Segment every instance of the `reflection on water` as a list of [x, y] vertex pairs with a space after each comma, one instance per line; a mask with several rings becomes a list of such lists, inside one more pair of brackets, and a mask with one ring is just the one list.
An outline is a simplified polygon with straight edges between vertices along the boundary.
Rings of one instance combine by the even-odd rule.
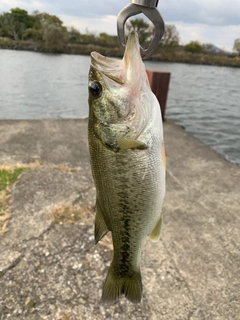
[[[90, 60], [89, 56], [69, 55], [64, 54], [58, 55], [44, 54], [20, 51], [0, 50], [0, 119], [36, 119], [61, 117], [65, 118], [84, 117], [88, 115], [88, 104], [87, 79]], [[176, 123], [183, 126], [201, 140], [223, 155], [230, 161], [240, 165], [240, 92], [239, 87], [240, 69], [173, 63], [145, 62], [148, 69], [163, 70], [171, 72], [170, 88], [168, 98], [166, 117], [173, 119]]]

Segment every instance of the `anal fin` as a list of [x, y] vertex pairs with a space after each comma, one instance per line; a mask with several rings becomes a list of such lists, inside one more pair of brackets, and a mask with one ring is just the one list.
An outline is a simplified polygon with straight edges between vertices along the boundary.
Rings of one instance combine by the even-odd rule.
[[162, 221], [161, 216], [160, 216], [154, 228], [150, 234], [149, 235], [149, 236], [151, 240], [151, 241], [155, 242], [159, 240], [160, 236], [161, 227], [161, 223]]
[[104, 220], [104, 219], [100, 206], [97, 201], [96, 205], [96, 209], [95, 226], [95, 244], [97, 244], [105, 235], [109, 230]]

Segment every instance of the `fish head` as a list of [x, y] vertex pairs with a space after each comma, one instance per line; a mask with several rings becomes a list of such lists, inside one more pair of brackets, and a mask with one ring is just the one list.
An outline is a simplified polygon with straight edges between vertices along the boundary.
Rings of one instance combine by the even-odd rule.
[[97, 120], [104, 123], [105, 122], [114, 123], [118, 122], [118, 119], [124, 117], [126, 110], [125, 111], [127, 102], [125, 89], [123, 85], [124, 81], [121, 70], [121, 61], [116, 59], [107, 58], [96, 52], [91, 52], [91, 65], [89, 75], [89, 98], [90, 114], [92, 113]]
[[129, 36], [127, 41], [125, 53], [122, 60], [105, 57], [96, 52], [91, 52], [91, 64], [89, 74], [89, 117], [101, 123], [110, 124], [127, 124], [127, 126], [132, 128], [136, 137], [143, 130], [148, 118], [149, 108], [147, 105], [148, 95], [151, 91], [146, 72], [140, 53], [140, 49], [137, 32], [132, 32]]

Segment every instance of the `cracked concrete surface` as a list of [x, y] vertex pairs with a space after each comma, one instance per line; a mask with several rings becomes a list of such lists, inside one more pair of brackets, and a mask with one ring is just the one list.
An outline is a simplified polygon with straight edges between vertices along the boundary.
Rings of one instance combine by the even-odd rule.
[[[164, 217], [161, 240], [155, 244], [147, 241], [142, 257], [141, 267], [144, 287], [143, 301], [135, 306], [123, 298], [113, 305], [104, 305], [100, 300], [102, 287], [112, 255], [110, 247], [103, 242], [95, 247], [93, 233], [93, 212], [89, 212], [89, 219], [80, 221], [71, 225], [61, 225], [53, 223], [49, 214], [53, 206], [76, 203], [85, 208], [92, 207], [95, 201], [95, 192], [91, 176], [87, 143], [87, 120], [43, 120], [41, 121], [0, 121], [0, 163], [28, 163], [38, 160], [42, 165], [24, 172], [11, 189], [12, 197], [10, 207], [12, 216], [8, 227], [9, 231], [0, 240], [0, 319], [37, 320], [122, 319], [154, 319], [172, 320], [239, 319], [240, 309], [240, 238], [239, 234], [240, 180], [240, 168], [227, 162], [219, 155], [179, 127], [171, 123], [164, 124], [167, 159], [167, 192], [163, 209]], [[59, 164], [75, 168], [75, 172], [66, 172], [50, 166]]]

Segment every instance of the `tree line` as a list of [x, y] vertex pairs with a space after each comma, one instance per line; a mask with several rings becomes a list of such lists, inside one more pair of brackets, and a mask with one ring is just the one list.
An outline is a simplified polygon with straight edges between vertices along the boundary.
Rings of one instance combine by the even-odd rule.
[[[49, 52], [63, 52], [67, 51], [67, 46], [81, 44], [90, 45], [98, 45], [111, 48], [118, 47], [118, 37], [104, 33], [96, 34], [87, 30], [84, 34], [73, 27], [68, 27], [64, 26], [62, 21], [55, 15], [51, 15], [45, 12], [41, 13], [35, 10], [31, 15], [25, 10], [18, 8], [14, 8], [7, 12], [0, 14], [0, 38], [6, 38], [15, 41], [34, 41], [42, 44], [40, 47]], [[197, 41], [192, 41], [184, 46], [179, 46], [180, 40], [179, 33], [174, 25], [166, 25], [164, 34], [156, 54], [161, 51], [169, 53], [176, 52], [182, 52], [196, 54], [224, 54], [224, 52], [214, 50], [215, 46], [211, 44], [202, 44]], [[134, 30], [138, 31], [140, 44], [144, 47], [148, 46], [154, 34], [154, 26], [142, 19], [128, 20], [126, 26], [128, 32]], [[233, 48], [240, 56], [240, 39], [236, 39]]]
[[31, 15], [25, 10], [18, 8], [14, 8], [9, 11], [0, 15], [0, 37], [8, 38], [16, 41], [25, 40], [32, 40], [38, 42], [44, 42], [45, 48], [53, 52], [61, 52], [66, 42], [91, 42], [93, 38], [91, 34], [82, 35], [79, 31], [73, 28], [67, 29], [63, 24], [63, 23], [57, 16], [48, 14], [47, 12], [41, 13], [35, 10]]
[[[36, 11], [30, 14], [25, 10], [18, 8], [14, 8], [7, 12], [0, 14], [0, 37], [5, 37], [16, 41], [23, 40], [41, 41], [45, 43], [45, 47], [52, 50], [61, 51], [65, 43], [101, 44], [107, 46], [118, 46], [118, 37], [104, 33], [97, 34], [87, 31], [84, 34], [79, 32], [76, 28], [72, 27], [68, 28], [64, 26], [62, 21], [55, 15], [51, 15], [45, 12], [43, 13]], [[148, 45], [154, 33], [154, 27], [142, 19], [136, 19], [134, 20], [130, 20], [127, 24], [128, 31], [133, 29], [137, 31], [139, 35], [139, 40], [142, 46]], [[175, 26], [166, 25], [166, 30], [161, 45], [169, 46], [178, 45], [179, 43], [179, 35]]]

